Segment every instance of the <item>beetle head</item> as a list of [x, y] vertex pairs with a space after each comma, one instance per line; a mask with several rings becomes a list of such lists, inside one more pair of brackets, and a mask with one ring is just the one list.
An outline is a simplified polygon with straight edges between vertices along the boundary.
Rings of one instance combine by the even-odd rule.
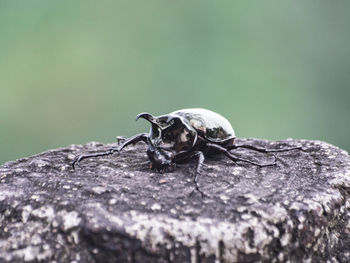
[[149, 146], [149, 147], [147, 150], [147, 154], [152, 164], [152, 168], [156, 169], [156, 170], [160, 171], [164, 170], [173, 164], [173, 160], [174, 156], [173, 152], [161, 149], [162, 148], [155, 148], [151, 146]]
[[165, 150], [173, 152], [187, 151], [191, 149], [195, 144], [197, 140], [197, 133], [188, 120], [180, 116], [174, 115], [164, 115], [155, 117], [148, 113], [140, 113], [135, 119], [144, 118], [152, 124], [149, 135], [149, 140], [148, 144], [154, 149], [158, 148], [163, 150], [156, 154], [168, 155], [168, 153], [160, 153]]
[[151, 127], [149, 136], [150, 142], [153, 146], [157, 146], [161, 143], [162, 139], [162, 132], [165, 128], [169, 127], [169, 125], [166, 121], [166, 118], [162, 117], [155, 117], [148, 113], [141, 113], [136, 116], [136, 120], [139, 120], [137, 119], [141, 118], [145, 119], [150, 122], [152, 126]]

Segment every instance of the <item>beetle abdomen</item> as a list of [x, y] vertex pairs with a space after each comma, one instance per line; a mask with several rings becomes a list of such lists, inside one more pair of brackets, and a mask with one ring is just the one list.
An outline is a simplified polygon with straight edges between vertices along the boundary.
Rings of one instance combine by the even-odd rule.
[[235, 134], [233, 129], [229, 121], [225, 118], [219, 114], [209, 110], [197, 108], [193, 109], [185, 109], [176, 111], [171, 113], [170, 115], [177, 115], [183, 117], [189, 121], [192, 126], [196, 129], [198, 133], [206, 139], [210, 141], [221, 143], [235, 138]]

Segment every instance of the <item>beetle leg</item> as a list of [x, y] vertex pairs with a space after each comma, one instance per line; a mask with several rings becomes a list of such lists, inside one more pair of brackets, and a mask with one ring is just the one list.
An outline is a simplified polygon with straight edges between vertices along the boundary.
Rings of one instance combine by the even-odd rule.
[[203, 152], [199, 151], [195, 151], [197, 152], [194, 152], [194, 156], [199, 158], [198, 159], [195, 174], [194, 181], [196, 190], [201, 193], [202, 197], [203, 197], [206, 195], [200, 190], [198, 182], [199, 175], [201, 174], [201, 168], [205, 159]]
[[244, 148], [254, 150], [260, 152], [266, 153], [275, 152], [281, 152], [293, 150], [299, 149], [303, 149], [302, 148], [301, 146], [297, 147], [299, 146], [289, 148], [281, 149], [270, 149], [260, 148], [249, 145], [233, 145], [226, 147], [227, 150], [231, 150], [239, 148]]
[[119, 145], [126, 140], [127, 140], [127, 137], [123, 136], [116, 136], [117, 142], [118, 146]]
[[207, 143], [207, 147], [217, 150], [220, 152], [224, 154], [233, 161], [235, 162], [238, 161], [246, 162], [260, 167], [271, 166], [276, 164], [276, 158], [273, 154], [274, 160], [274, 161], [270, 163], [266, 164], [264, 164], [256, 163], [256, 162], [245, 159], [239, 158], [234, 156], [225, 148], [219, 145], [210, 143]]
[[72, 163], [73, 169], [75, 169], [75, 165], [78, 165], [80, 168], [80, 161], [82, 161], [84, 159], [92, 157], [96, 157], [110, 155], [116, 152], [120, 152], [123, 148], [131, 144], [134, 144], [140, 141], [143, 141], [147, 143], [148, 136], [147, 133], [141, 133], [130, 138], [125, 141], [120, 145], [117, 147], [113, 147], [108, 150], [103, 152], [99, 152], [90, 154], [86, 154], [78, 156]]
[[127, 146], [131, 144], [136, 144], [138, 142], [142, 141], [146, 143], [147, 143], [148, 139], [148, 134], [146, 133], [140, 133], [126, 140], [118, 147], [120, 151]]
[[108, 150], [103, 152], [100, 152], [89, 154], [80, 155], [73, 161], [72, 166], [74, 170], [76, 165], [80, 167], [80, 161], [87, 158], [94, 157], [104, 156], [113, 154], [113, 153], [118, 151], [118, 147], [113, 147]]
[[[204, 197], [207, 196], [199, 189], [198, 179], [201, 173], [201, 169], [205, 159], [204, 154], [202, 151], [198, 151], [190, 152], [183, 151], [178, 153], [177, 153], [175, 157], [175, 161], [174, 163], [176, 166], [176, 162], [189, 159], [190, 158], [197, 158], [197, 162], [194, 179], [195, 189], [196, 190]], [[193, 193], [192, 191], [191, 195]]]

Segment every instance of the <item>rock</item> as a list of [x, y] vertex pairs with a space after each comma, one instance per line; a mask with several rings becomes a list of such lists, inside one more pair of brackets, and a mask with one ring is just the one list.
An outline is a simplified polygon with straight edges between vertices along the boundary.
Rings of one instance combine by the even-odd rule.
[[[111, 146], [98, 143], [90, 143], [83, 146], [78, 145], [52, 150], [30, 157], [7, 163], [0, 167], [0, 262], [247, 262], [350, 262], [350, 157], [346, 152], [324, 142], [300, 140], [270, 141], [253, 139], [237, 140], [237, 144], [246, 144], [273, 149], [301, 145], [304, 149], [276, 153], [278, 165], [260, 168], [243, 162], [234, 163], [223, 156], [214, 156], [206, 159], [199, 181], [201, 189], [207, 196], [203, 198], [194, 188], [193, 178], [194, 162], [179, 165], [173, 170], [162, 174], [151, 170], [145, 151], [146, 146], [142, 143], [127, 148], [120, 154], [83, 160], [80, 168], [72, 169], [71, 164], [76, 156], [83, 153], [106, 150]], [[233, 150], [236, 155], [260, 162], [272, 161], [271, 154], [264, 154], [245, 149]]]

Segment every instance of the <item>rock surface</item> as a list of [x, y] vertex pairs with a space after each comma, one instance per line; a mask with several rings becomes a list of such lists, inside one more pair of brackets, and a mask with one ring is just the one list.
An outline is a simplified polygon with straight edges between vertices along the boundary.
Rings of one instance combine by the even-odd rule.
[[[76, 156], [83, 153], [105, 150], [112, 145], [91, 143], [52, 150], [30, 157], [7, 163], [0, 167], [0, 262], [202, 262], [350, 262], [350, 157], [346, 152], [324, 142], [300, 140], [270, 141], [253, 139], [237, 140], [237, 144], [246, 144], [273, 149], [301, 145], [304, 149], [276, 153], [278, 165], [262, 168], [242, 162], [234, 164], [223, 156], [208, 157], [199, 180], [201, 190], [208, 196], [204, 198], [194, 189], [193, 178], [194, 162], [178, 165], [174, 170], [161, 174], [151, 170], [145, 151], [146, 146], [142, 143], [126, 148], [121, 154], [83, 160], [80, 168], [73, 170], [71, 164]], [[269, 162], [272, 156], [243, 149], [233, 151], [236, 155], [260, 162]]]

